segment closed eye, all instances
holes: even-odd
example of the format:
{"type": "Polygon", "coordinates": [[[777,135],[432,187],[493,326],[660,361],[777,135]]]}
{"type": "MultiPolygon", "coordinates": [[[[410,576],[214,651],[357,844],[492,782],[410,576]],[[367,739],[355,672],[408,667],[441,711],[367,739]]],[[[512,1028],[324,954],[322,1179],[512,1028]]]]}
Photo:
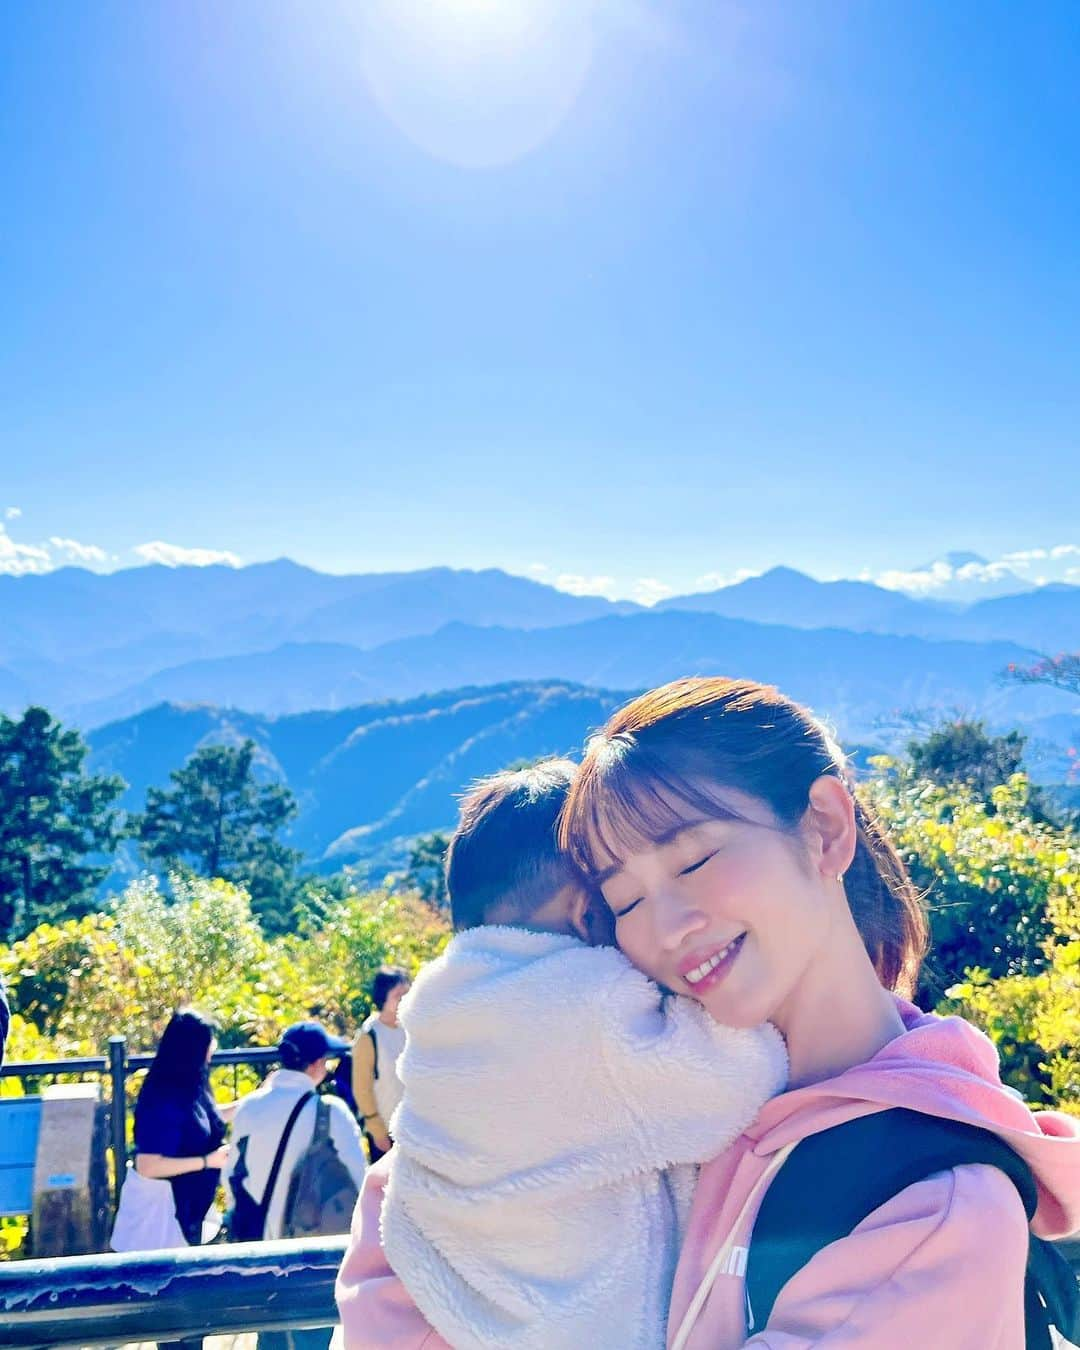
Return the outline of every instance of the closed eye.
{"type": "Polygon", "coordinates": [[[715,850],[683,869],[679,874],[685,876],[695,872],[705,865],[720,850],[715,850]]]}
{"type": "Polygon", "coordinates": [[[644,897],[639,897],[621,910],[613,910],[614,917],[617,921],[629,913],[643,902],[644,897]]]}

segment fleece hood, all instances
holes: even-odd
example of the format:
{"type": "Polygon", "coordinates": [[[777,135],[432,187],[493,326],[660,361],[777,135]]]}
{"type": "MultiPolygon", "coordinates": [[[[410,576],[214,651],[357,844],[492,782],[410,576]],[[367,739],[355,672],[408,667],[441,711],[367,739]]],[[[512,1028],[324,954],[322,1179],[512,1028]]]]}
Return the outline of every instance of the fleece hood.
{"type": "Polygon", "coordinates": [[[1036,1177],[1039,1204],[1031,1228],[1043,1238],[1065,1238],[1080,1229],[1080,1120],[1055,1111],[1033,1111],[1001,1082],[997,1050],[986,1035],[961,1018],[925,1014],[908,1002],[896,1000],[906,1029],[870,1060],[822,1082],[791,1091],[767,1103],[747,1133],[755,1153],[765,1158],[788,1144],[841,1123],[887,1108],[907,1108],[943,1119],[962,1122],[992,1131],[1024,1159],[1036,1177]]]}

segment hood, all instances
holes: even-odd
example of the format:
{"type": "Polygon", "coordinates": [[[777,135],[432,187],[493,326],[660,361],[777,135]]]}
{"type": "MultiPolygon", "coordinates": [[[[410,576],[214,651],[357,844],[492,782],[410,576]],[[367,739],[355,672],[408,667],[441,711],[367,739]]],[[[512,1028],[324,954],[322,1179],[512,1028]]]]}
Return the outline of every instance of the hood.
{"type": "Polygon", "coordinates": [[[1001,1083],[997,1050],[983,1033],[961,1018],[926,1014],[900,999],[896,1000],[906,1029],[869,1061],[822,1082],[791,1091],[767,1103],[748,1133],[755,1153],[766,1157],[794,1140],[804,1138],[845,1121],[883,1109],[900,1107],[989,1129],[1024,1158],[1036,1178],[1039,1200],[1032,1227],[1041,1237],[1065,1238],[1080,1228],[1080,1119],[1050,1111],[1034,1112],[1001,1083]]]}

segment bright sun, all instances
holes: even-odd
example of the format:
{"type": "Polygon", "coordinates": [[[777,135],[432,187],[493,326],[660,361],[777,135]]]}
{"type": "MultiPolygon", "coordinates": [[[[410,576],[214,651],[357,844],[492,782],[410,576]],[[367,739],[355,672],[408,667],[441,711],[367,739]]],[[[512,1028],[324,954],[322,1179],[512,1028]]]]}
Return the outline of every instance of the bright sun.
{"type": "Polygon", "coordinates": [[[590,0],[367,0],[355,11],[361,32],[360,56],[367,84],[384,113],[415,143],[438,158],[472,168],[493,167],[511,162],[548,140],[570,110],[585,81],[592,55],[592,8],[590,0]]]}

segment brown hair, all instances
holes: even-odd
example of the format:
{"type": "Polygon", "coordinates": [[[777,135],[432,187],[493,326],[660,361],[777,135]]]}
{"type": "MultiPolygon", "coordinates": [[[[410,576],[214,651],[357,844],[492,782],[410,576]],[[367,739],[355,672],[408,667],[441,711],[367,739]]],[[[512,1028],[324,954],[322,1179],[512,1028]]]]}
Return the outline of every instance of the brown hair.
{"type": "MultiPolygon", "coordinates": [[[[811,785],[822,775],[833,775],[852,788],[847,762],[835,741],[809,711],[772,688],[755,682],[711,677],[678,680],[637,697],[614,714],[602,731],[590,740],[583,763],[570,790],[560,826],[560,844],[586,876],[594,876],[641,840],[655,841],[684,821],[686,808],[706,818],[740,818],[737,811],[712,791],[718,784],[740,789],[767,802],[785,830],[795,830],[807,809],[811,785]]],[[[843,883],[852,915],[884,987],[910,996],[927,948],[928,929],[921,898],[901,859],[874,817],[855,797],[857,847],[843,883]]]]}
{"type": "Polygon", "coordinates": [[[462,800],[459,823],[451,838],[446,857],[446,879],[454,928],[459,931],[492,921],[493,912],[497,910],[503,922],[524,922],[566,885],[582,880],[559,847],[556,835],[558,821],[577,768],[569,759],[545,761],[525,769],[504,771],[478,781],[462,800]]]}

